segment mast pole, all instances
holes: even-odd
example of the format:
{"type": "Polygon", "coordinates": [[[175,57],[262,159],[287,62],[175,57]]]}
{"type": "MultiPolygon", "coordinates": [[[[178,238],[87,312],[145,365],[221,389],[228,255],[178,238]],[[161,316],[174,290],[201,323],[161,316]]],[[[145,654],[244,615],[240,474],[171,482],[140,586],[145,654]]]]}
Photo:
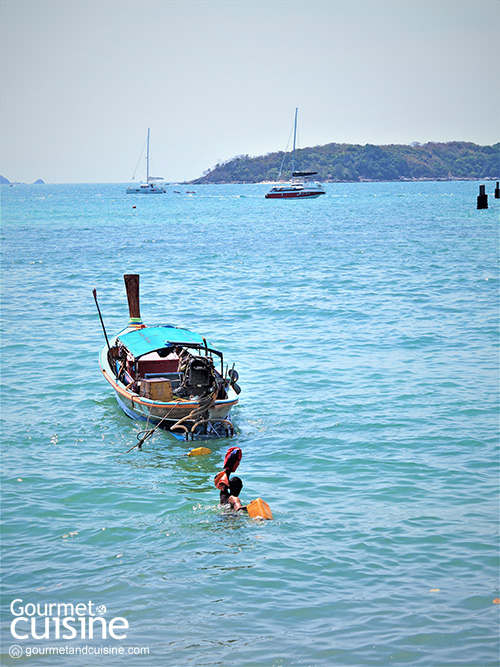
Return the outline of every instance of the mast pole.
{"type": "Polygon", "coordinates": [[[147,183],[149,183],[149,146],[150,132],[150,128],[148,128],[147,143],[147,158],[146,156],[147,162],[147,183]]]}
{"type": "Polygon", "coordinates": [[[292,167],[292,177],[295,170],[294,168],[295,158],[296,135],[297,123],[297,118],[298,108],[296,108],[295,113],[294,134],[293,146],[292,167]]]}

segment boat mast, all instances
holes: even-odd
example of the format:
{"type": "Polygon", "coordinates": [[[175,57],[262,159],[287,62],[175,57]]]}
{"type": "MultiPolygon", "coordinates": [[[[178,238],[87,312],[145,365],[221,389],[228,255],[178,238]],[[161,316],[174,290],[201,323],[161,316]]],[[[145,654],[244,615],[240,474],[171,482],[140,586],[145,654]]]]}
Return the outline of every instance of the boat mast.
{"type": "Polygon", "coordinates": [[[294,168],[295,158],[296,135],[297,123],[297,118],[298,108],[296,108],[295,113],[294,134],[293,146],[292,167],[292,177],[295,170],[294,168]]]}
{"type": "Polygon", "coordinates": [[[148,184],[150,179],[149,176],[149,146],[150,132],[150,128],[148,128],[147,143],[147,155],[146,159],[147,161],[147,182],[148,184]]]}

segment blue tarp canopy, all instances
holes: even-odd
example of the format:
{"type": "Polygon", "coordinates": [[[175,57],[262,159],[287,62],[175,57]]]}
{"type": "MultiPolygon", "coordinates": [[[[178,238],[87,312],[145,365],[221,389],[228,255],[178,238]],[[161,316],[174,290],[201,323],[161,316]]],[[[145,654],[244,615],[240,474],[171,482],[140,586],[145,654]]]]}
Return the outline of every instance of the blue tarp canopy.
{"type": "MultiPolygon", "coordinates": [[[[154,326],[132,331],[118,336],[118,338],[134,357],[138,358],[144,355],[169,346],[173,344],[192,346],[204,346],[203,336],[187,330],[169,326],[154,326]]],[[[210,344],[207,340],[207,346],[212,349],[210,344]]]]}

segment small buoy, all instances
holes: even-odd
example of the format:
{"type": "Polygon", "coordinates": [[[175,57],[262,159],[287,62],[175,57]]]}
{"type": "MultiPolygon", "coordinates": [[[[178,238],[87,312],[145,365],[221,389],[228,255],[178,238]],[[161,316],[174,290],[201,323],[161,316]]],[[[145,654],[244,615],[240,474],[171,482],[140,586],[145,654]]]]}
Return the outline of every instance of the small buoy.
{"type": "Polygon", "coordinates": [[[192,450],[188,453],[188,456],[197,456],[206,455],[211,453],[211,449],[204,447],[199,447],[192,450]]]}
{"type": "Polygon", "coordinates": [[[433,588],[435,589],[430,589],[430,592],[440,592],[440,589],[438,588],[433,588]]]}
{"type": "Polygon", "coordinates": [[[274,518],[273,517],[271,510],[268,504],[260,498],[256,499],[247,504],[247,510],[250,517],[255,518],[266,519],[270,520],[274,518]]]}
{"type": "Polygon", "coordinates": [[[496,598],[493,600],[493,604],[500,604],[500,598],[496,598]]]}
{"type": "Polygon", "coordinates": [[[135,205],[131,208],[136,209],[136,206],[135,205]]]}

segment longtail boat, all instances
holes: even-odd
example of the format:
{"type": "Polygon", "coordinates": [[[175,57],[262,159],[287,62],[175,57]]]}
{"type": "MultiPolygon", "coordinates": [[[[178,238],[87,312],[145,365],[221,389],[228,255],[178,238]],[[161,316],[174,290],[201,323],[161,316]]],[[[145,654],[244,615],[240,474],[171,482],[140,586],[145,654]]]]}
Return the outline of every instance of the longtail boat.
{"type": "Polygon", "coordinates": [[[134,419],[145,420],[150,425],[168,430],[178,437],[192,438],[199,435],[219,437],[233,435],[234,431],[229,412],[238,402],[239,387],[237,383],[238,375],[233,366],[224,368],[223,353],[210,344],[205,337],[197,333],[170,325],[147,326],[141,319],[139,303],[139,275],[124,275],[130,318],[127,326],[112,338],[108,339],[97,302],[96,290],[94,296],[105,335],[106,343],[99,354],[99,364],[104,377],[114,390],[118,404],[126,415],[134,419]]]}

